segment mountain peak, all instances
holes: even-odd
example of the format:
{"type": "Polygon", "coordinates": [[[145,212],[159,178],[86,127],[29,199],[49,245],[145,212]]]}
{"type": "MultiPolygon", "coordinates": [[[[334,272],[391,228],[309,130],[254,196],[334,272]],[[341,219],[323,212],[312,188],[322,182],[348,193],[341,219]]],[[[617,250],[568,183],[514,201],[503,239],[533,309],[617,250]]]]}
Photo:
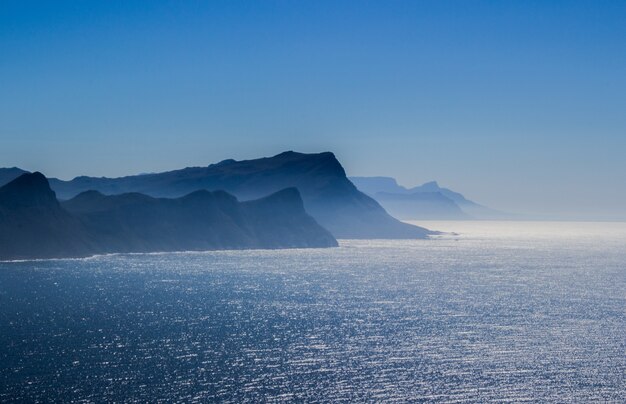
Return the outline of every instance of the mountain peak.
{"type": "Polygon", "coordinates": [[[38,171],[33,173],[25,173],[0,188],[0,203],[6,206],[15,207],[22,207],[45,206],[54,205],[58,204],[55,193],[51,189],[45,176],[38,171]]]}
{"type": "Polygon", "coordinates": [[[17,167],[11,167],[9,168],[0,168],[0,187],[6,184],[7,184],[21,175],[25,173],[27,173],[28,172],[17,167]]]}
{"type": "Polygon", "coordinates": [[[314,153],[305,153],[297,152],[292,150],[288,150],[280,153],[272,157],[268,157],[271,159],[289,158],[290,159],[312,159],[310,158],[336,159],[335,154],[329,151],[314,153]]]}
{"type": "Polygon", "coordinates": [[[210,163],[209,167],[220,167],[232,164],[237,162],[236,160],[232,159],[226,159],[217,163],[211,164],[210,163]]]}
{"type": "Polygon", "coordinates": [[[27,173],[27,171],[21,169],[15,166],[11,167],[8,167],[0,168],[0,170],[7,171],[23,173],[27,173]]]}
{"type": "Polygon", "coordinates": [[[280,201],[285,201],[289,203],[295,203],[302,207],[303,203],[300,193],[296,187],[288,187],[281,190],[275,192],[261,199],[261,200],[277,202],[280,201]]]}
{"type": "Polygon", "coordinates": [[[282,213],[290,212],[292,213],[296,212],[301,214],[305,212],[303,201],[300,193],[296,187],[289,187],[273,193],[265,197],[255,200],[247,202],[254,206],[265,209],[269,212],[278,210],[282,213]]]}
{"type": "Polygon", "coordinates": [[[440,188],[440,187],[437,181],[431,181],[423,184],[420,188],[421,188],[425,191],[430,191],[439,190],[440,188]]]}

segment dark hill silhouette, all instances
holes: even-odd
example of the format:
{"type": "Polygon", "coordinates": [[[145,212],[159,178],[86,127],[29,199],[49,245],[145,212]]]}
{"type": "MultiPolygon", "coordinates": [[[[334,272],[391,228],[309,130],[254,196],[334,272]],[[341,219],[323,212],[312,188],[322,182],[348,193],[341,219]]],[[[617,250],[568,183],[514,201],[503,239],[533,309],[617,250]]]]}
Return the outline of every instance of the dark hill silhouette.
{"type": "Polygon", "coordinates": [[[47,180],[41,173],[36,172],[32,174],[24,174],[6,185],[0,188],[0,259],[45,258],[51,258],[71,256],[82,256],[95,253],[96,249],[90,234],[79,220],[61,208],[53,191],[49,188],[47,180]]]}
{"type": "Polygon", "coordinates": [[[240,203],[234,196],[222,191],[196,191],[183,197],[174,199],[156,198],[137,193],[106,196],[96,191],[89,191],[61,204],[70,212],[81,218],[88,227],[97,231],[116,252],[145,252],[150,251],[258,248],[313,247],[328,247],[337,245],[331,234],[316,223],[305,211],[298,190],[289,188],[262,199],[240,203]]]}
{"type": "Polygon", "coordinates": [[[236,196],[241,200],[256,199],[289,187],[297,188],[302,197],[306,211],[337,238],[422,238],[432,233],[425,229],[400,222],[392,217],[373,199],[359,191],[346,176],[344,169],[332,153],[306,154],[291,152],[285,152],[273,157],[242,161],[227,160],[204,167],[195,167],[155,174],[148,174],[117,178],[78,177],[70,181],[51,180],[51,185],[61,199],[68,199],[86,190],[96,190],[108,195],[132,192],[138,192],[155,197],[178,197],[197,190],[223,190],[236,196]]]}
{"type": "Polygon", "coordinates": [[[78,257],[102,253],[264,248],[332,247],[338,245],[333,236],[306,213],[298,191],[294,188],[282,190],[263,199],[241,202],[226,192],[197,191],[177,199],[155,198],[137,193],[108,196],[91,190],[60,204],[45,177],[39,173],[22,175],[0,189],[0,259],[16,259],[78,257]]]}
{"type": "Polygon", "coordinates": [[[27,171],[21,169],[16,167],[11,167],[13,168],[0,168],[0,187],[5,185],[13,180],[18,177],[25,173],[27,173],[27,171]]]}

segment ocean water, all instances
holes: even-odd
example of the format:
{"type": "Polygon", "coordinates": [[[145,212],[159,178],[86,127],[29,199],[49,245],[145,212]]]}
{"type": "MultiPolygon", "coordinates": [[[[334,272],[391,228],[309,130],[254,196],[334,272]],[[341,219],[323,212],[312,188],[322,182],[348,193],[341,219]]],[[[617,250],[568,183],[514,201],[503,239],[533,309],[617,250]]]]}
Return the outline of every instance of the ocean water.
{"type": "Polygon", "coordinates": [[[601,223],[428,222],[427,227],[460,233],[429,240],[403,241],[341,241],[340,248],[315,250],[243,251],[100,256],[87,259],[0,263],[0,402],[46,401],[229,402],[343,401],[504,402],[626,402],[626,223],[601,223]]]}

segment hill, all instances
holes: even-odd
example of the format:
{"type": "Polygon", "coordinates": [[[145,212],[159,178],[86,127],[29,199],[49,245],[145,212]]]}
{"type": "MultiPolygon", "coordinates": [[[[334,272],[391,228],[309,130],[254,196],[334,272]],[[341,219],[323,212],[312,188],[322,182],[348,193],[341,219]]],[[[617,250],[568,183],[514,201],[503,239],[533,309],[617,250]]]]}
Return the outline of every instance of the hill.
{"type": "Polygon", "coordinates": [[[198,191],[176,199],[156,198],[136,193],[108,196],[95,191],[87,191],[68,201],[59,203],[46,178],[40,173],[22,175],[0,189],[0,259],[16,259],[78,257],[104,253],[266,248],[332,247],[338,245],[334,237],[305,212],[301,197],[296,189],[292,188],[282,190],[262,199],[240,202],[234,196],[222,191],[198,191]]]}

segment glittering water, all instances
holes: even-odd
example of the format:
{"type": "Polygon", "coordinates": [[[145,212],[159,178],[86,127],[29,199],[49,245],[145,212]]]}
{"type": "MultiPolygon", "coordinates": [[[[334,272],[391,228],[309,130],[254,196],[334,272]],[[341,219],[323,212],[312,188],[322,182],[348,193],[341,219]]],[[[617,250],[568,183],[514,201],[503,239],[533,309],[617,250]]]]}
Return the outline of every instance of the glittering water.
{"type": "Polygon", "coordinates": [[[427,241],[343,241],[338,249],[225,252],[105,256],[90,259],[0,263],[0,401],[237,401],[425,401],[458,402],[495,401],[626,402],[626,224],[552,223],[443,222],[426,224],[432,228],[462,233],[427,241]]]}

